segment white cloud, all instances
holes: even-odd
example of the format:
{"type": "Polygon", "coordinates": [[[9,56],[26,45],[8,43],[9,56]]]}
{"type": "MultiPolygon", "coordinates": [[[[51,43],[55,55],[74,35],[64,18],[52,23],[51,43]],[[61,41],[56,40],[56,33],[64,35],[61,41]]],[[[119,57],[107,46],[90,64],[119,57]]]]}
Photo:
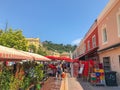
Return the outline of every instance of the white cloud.
{"type": "Polygon", "coordinates": [[[80,43],[81,39],[82,38],[78,38],[78,39],[72,41],[72,45],[78,45],[80,43]]]}

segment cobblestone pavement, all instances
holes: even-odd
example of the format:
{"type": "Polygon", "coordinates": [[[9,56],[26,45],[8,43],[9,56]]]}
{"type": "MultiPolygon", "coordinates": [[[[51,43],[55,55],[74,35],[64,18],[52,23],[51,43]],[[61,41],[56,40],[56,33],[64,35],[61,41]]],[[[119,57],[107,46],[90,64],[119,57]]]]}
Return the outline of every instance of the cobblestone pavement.
{"type": "Polygon", "coordinates": [[[115,87],[111,86],[93,86],[88,82],[83,81],[79,79],[78,80],[81,85],[82,85],[83,89],[84,90],[120,90],[120,86],[113,86],[115,87]]]}
{"type": "Polygon", "coordinates": [[[61,84],[61,80],[54,79],[56,78],[54,77],[49,77],[47,81],[46,80],[44,84],[41,89],[42,90],[60,90],[61,84]]]}

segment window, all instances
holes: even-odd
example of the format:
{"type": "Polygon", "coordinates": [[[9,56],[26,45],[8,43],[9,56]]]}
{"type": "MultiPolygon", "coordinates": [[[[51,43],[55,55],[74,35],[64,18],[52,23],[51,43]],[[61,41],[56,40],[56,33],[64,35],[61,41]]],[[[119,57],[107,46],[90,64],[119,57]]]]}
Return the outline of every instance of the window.
{"type": "Polygon", "coordinates": [[[120,64],[120,54],[119,56],[119,66],[120,64]]]}
{"type": "Polygon", "coordinates": [[[86,52],[86,44],[84,44],[84,52],[86,52]]]}
{"type": "Polygon", "coordinates": [[[118,34],[120,37],[120,15],[119,13],[117,20],[118,18],[118,34]]]}
{"type": "Polygon", "coordinates": [[[88,41],[88,50],[90,50],[90,41],[88,41]]]}
{"type": "Polygon", "coordinates": [[[92,38],[92,46],[93,48],[96,47],[96,39],[95,34],[92,38]]]}
{"type": "Polygon", "coordinates": [[[107,32],[105,27],[103,30],[103,43],[107,42],[107,32]]]}
{"type": "Polygon", "coordinates": [[[106,71],[110,71],[111,69],[110,61],[110,57],[103,57],[103,63],[105,72],[106,71]]]}

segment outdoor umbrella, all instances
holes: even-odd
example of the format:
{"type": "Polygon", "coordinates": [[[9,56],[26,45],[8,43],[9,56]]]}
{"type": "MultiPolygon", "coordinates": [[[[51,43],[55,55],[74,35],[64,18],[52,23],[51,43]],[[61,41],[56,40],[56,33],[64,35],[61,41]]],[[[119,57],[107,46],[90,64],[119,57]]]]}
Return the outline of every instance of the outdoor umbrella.
{"type": "Polygon", "coordinates": [[[59,58],[55,56],[44,56],[46,57],[53,60],[57,60],[59,58]]]}
{"type": "Polygon", "coordinates": [[[67,62],[73,62],[73,60],[71,58],[67,57],[59,57],[61,61],[62,60],[63,60],[67,62]]]}
{"type": "Polygon", "coordinates": [[[50,56],[46,56],[46,57],[51,59],[54,60],[61,60],[62,61],[63,60],[67,62],[72,62],[72,59],[67,57],[62,57],[50,56]]]}

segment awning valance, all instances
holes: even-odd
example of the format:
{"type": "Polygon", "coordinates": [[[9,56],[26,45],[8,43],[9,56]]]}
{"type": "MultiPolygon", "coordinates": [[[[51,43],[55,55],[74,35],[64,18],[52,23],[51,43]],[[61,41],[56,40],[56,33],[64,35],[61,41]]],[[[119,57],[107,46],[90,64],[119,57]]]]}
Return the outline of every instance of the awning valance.
{"type": "Polygon", "coordinates": [[[39,61],[50,61],[52,60],[44,56],[34,53],[27,52],[23,51],[18,51],[21,52],[27,55],[32,57],[32,60],[39,61]]]}
{"type": "Polygon", "coordinates": [[[39,61],[50,61],[52,60],[48,58],[38,54],[33,53],[29,53],[33,58],[34,56],[34,60],[39,61]]]}
{"type": "Polygon", "coordinates": [[[73,60],[72,59],[67,57],[63,57],[51,56],[46,56],[46,57],[51,59],[54,60],[63,60],[67,62],[73,62],[73,60]]]}
{"type": "Polygon", "coordinates": [[[43,61],[50,61],[52,60],[48,58],[38,54],[27,52],[19,50],[13,49],[15,48],[10,48],[3,46],[0,45],[0,61],[13,61],[26,60],[30,60],[43,61]]]}
{"type": "Polygon", "coordinates": [[[97,52],[98,47],[94,48],[78,56],[76,59],[79,59],[86,56],[87,55],[92,53],[97,52]]]}
{"type": "Polygon", "coordinates": [[[16,50],[17,49],[5,47],[0,45],[0,60],[12,60],[10,61],[18,60],[22,60],[32,58],[27,55],[16,50]]]}

